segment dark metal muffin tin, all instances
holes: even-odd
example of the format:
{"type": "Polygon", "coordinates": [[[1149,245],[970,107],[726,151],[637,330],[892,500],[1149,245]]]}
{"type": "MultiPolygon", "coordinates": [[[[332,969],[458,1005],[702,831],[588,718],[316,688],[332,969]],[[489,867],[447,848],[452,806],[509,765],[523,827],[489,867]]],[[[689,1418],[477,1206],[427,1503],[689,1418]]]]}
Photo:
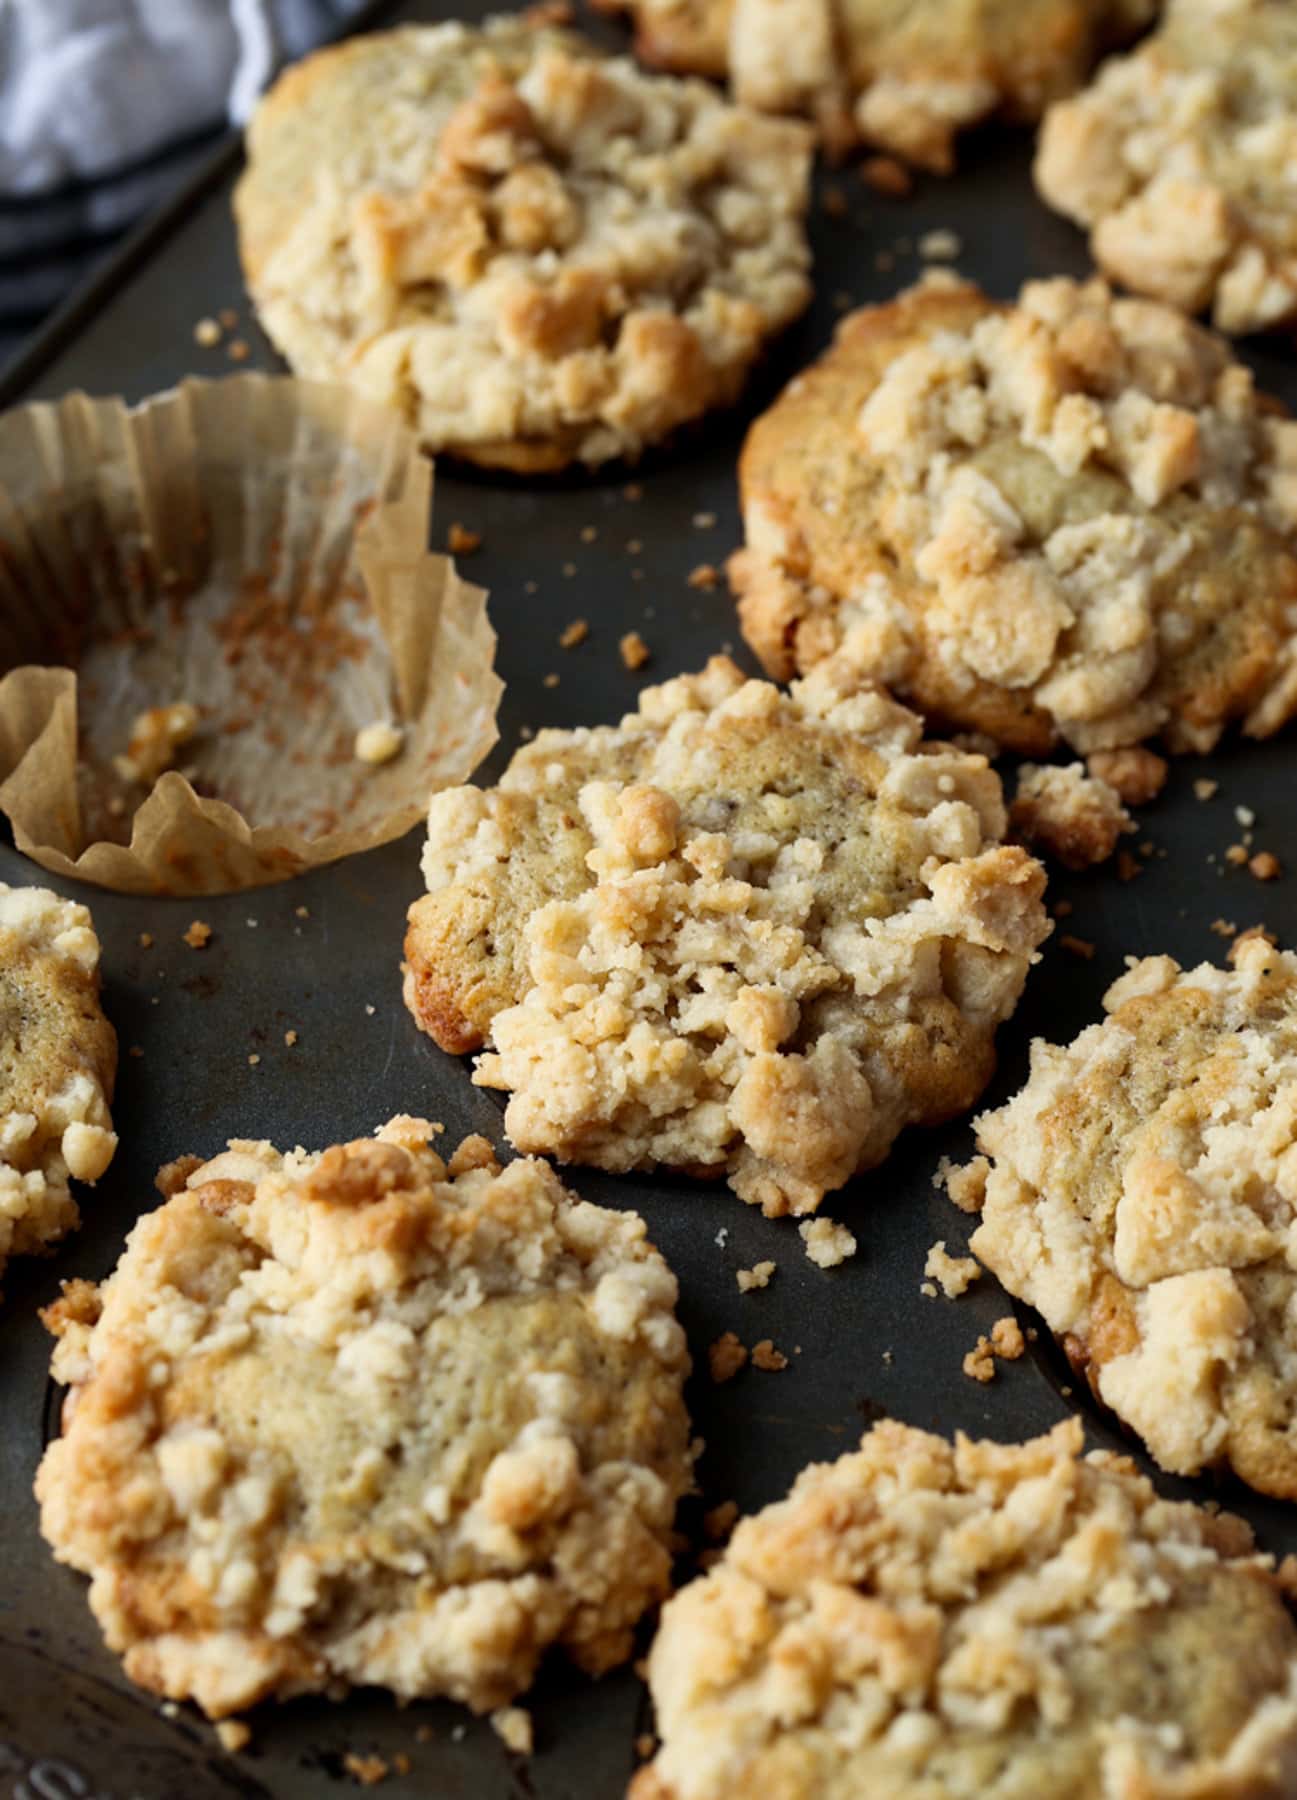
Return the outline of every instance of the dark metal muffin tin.
{"type": "MultiPolygon", "coordinates": [[[[418,831],[400,842],[279,887],[201,902],[135,899],[84,889],[104,944],[105,1002],[123,1050],[115,1111],[122,1147],[105,1181],[83,1197],[84,1227],[52,1259],[11,1264],[0,1321],[0,1567],[0,1793],[21,1800],[207,1800],[232,1794],[294,1800],[356,1786],[342,1759],[348,1752],[385,1757],[384,1799],[433,1794],[452,1800],[616,1800],[637,1764],[636,1738],[652,1724],[643,1686],[629,1667],[594,1684],[555,1662],[531,1695],[537,1751],[526,1761],[510,1756],[486,1723],[447,1703],[398,1707],[381,1691],[258,1709],[248,1750],[230,1757],[193,1708],[167,1708],[131,1687],[98,1636],[80,1577],[55,1565],[38,1534],[31,1476],[58,1414],[38,1311],[65,1278],[108,1273],[137,1214],[155,1204],[154,1171],[180,1152],[212,1153],[237,1134],[320,1147],[409,1110],[503,1142],[500,1104],[416,1030],[400,1002],[398,969],[405,908],[420,888],[418,831]],[[189,950],[181,935],[195,916],[214,927],[207,949],[189,950]]],[[[721,647],[748,663],[727,591],[687,585],[697,563],[719,564],[738,538],[734,465],[747,421],[828,338],[844,306],[885,299],[917,275],[920,235],[943,226],[963,240],[957,266],[1003,296],[1028,277],[1087,269],[1082,240],[1032,197],[1029,135],[988,132],[964,141],[961,172],[898,203],[874,196],[851,167],[821,175],[815,212],[816,304],[773,353],[738,411],[711,422],[639,468],[531,485],[438,470],[436,535],[457,521],[483,534],[464,570],[489,587],[505,692],[499,745],[481,775],[495,777],[527,728],[616,720],[646,682],[696,667],[721,647]],[[640,674],[623,669],[616,641],[635,628],[653,652],[640,674]],[[590,622],[588,641],[564,653],[558,635],[578,615],[590,622]]],[[[682,1524],[698,1542],[701,1508],[732,1498],[748,1510],[779,1496],[807,1462],[837,1456],[883,1413],[938,1431],[1022,1437],[1079,1408],[1095,1445],[1130,1446],[1071,1379],[1044,1336],[986,1387],[961,1374],[962,1356],[1009,1304],[988,1275],[957,1303],[920,1296],[926,1250],[936,1237],[961,1250],[970,1225],[931,1184],[940,1157],[970,1152],[966,1122],[904,1137],[886,1164],[826,1203],[859,1237],[858,1257],[827,1274],[809,1264],[791,1221],[769,1222],[714,1184],[569,1170],[571,1185],[592,1201],[640,1210],[681,1281],[681,1311],[697,1367],[688,1398],[706,1449],[682,1524]],[[748,1369],[722,1388],[706,1376],[706,1346],[729,1328],[749,1343],[768,1336],[791,1360],[782,1374],[748,1369]],[[740,1296],[734,1271],[768,1257],[779,1265],[768,1290],[740,1296]]],[[[1095,945],[1089,962],[1051,942],[1001,1043],[992,1103],[1022,1081],[1031,1036],[1068,1037],[1098,1014],[1100,995],[1128,955],[1168,951],[1187,964],[1225,954],[1211,921],[1262,922],[1297,943],[1297,870],[1269,886],[1224,865],[1238,804],[1255,810],[1257,843],[1296,865],[1292,734],[1260,747],[1231,738],[1214,757],[1176,762],[1165,794],[1142,814],[1140,835],[1159,847],[1138,879],[1123,885],[1111,868],[1050,884],[1076,908],[1063,928],[1095,945]],[[1212,801],[1197,801],[1191,783],[1206,773],[1221,783],[1212,801]]],[[[193,340],[196,320],[234,306],[255,367],[280,366],[249,316],[228,205],[238,152],[231,146],[171,213],[144,232],[0,384],[4,405],[78,388],[139,398],[194,372],[217,375],[240,365],[193,340]]],[[[1230,1485],[1157,1476],[1163,1492],[1218,1498],[1253,1520],[1267,1549],[1297,1550],[1294,1512],[1230,1485]]],[[[1297,406],[1297,365],[1288,342],[1243,345],[1264,384],[1297,406]]],[[[17,883],[50,879],[10,848],[0,847],[0,878],[17,883]]],[[[432,6],[381,8],[377,23],[437,16],[432,6]]]]}

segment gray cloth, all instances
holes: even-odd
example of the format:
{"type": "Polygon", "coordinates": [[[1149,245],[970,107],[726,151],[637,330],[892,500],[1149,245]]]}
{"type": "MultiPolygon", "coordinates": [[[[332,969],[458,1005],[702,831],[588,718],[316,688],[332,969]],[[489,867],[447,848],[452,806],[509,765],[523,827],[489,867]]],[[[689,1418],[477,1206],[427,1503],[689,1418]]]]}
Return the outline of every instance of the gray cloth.
{"type": "Polygon", "coordinates": [[[163,200],[196,166],[222,130],[244,121],[258,94],[279,66],[343,30],[364,0],[0,0],[0,320],[33,322],[80,280],[118,233],[163,200]]]}

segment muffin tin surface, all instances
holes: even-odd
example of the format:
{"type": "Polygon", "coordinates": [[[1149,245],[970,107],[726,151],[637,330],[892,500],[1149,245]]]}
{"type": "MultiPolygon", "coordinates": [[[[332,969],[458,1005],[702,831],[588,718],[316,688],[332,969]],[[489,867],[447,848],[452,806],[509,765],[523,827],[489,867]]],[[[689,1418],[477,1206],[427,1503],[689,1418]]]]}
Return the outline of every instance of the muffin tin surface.
{"type": "MultiPolygon", "coordinates": [[[[213,1153],[232,1135],[317,1147],[366,1132],[399,1110],[441,1119],[451,1143],[474,1129],[503,1144],[498,1099],[470,1084],[468,1067],[422,1038],[401,1004],[398,966],[406,905],[420,891],[419,834],[276,888],[198,902],[137,899],[54,882],[90,904],[104,947],[105,1009],[119,1031],[118,1156],[104,1182],[83,1197],[83,1227],[53,1259],[11,1264],[0,1314],[0,1493],[5,1521],[0,1592],[0,1770],[14,1789],[123,1800],[259,1796],[290,1800],[357,1789],[344,1757],[380,1755],[389,1767],[379,1794],[489,1800],[618,1800],[638,1760],[634,1740],[652,1725],[642,1684],[628,1667],[594,1685],[555,1662],[530,1697],[538,1748],[526,1762],[511,1757],[486,1723],[447,1703],[398,1707],[382,1692],[258,1709],[248,1750],[231,1758],[192,1708],[168,1709],[128,1685],[90,1618],[82,1578],[56,1566],[38,1535],[30,1480],[59,1404],[47,1378],[49,1342],[35,1315],[69,1277],[107,1274],[136,1215],[156,1203],[155,1169],[181,1152],[213,1153]],[[191,951],[181,936],[195,917],[213,926],[210,945],[191,951]]],[[[734,467],[746,424],[793,372],[823,348],[844,305],[884,300],[919,275],[918,240],[939,227],[960,236],[959,270],[1006,297],[1027,277],[1087,270],[1083,240],[1032,195],[1029,133],[986,133],[964,139],[958,176],[921,182],[906,202],[874,196],[851,166],[821,173],[811,221],[818,294],[737,409],[636,469],[529,485],[437,470],[435,544],[455,521],[483,535],[462,573],[489,588],[505,683],[500,743],[480,774],[493,780],[526,729],[616,720],[646,683],[694,668],[725,647],[750,669],[727,588],[688,585],[698,564],[720,565],[739,540],[734,467]],[[632,629],[644,636],[652,660],[635,675],[623,668],[617,639],[632,629]],[[558,635],[578,616],[591,628],[579,648],[562,651],[558,635]]],[[[942,1155],[962,1160],[973,1146],[969,1120],[905,1136],[885,1164],[824,1204],[858,1236],[858,1256],[827,1274],[810,1264],[791,1221],[769,1222],[716,1185],[570,1169],[564,1178],[590,1200],[639,1210],[676,1273],[696,1371],[687,1396],[706,1451],[699,1465],[702,1497],[683,1508],[682,1527],[701,1544],[701,1510],[733,1497],[746,1512],[779,1496],[806,1462],[838,1456],[876,1416],[1003,1439],[1032,1434],[1079,1408],[1095,1445],[1132,1449],[1042,1337],[986,1387],[961,1373],[962,1357],[1011,1305],[988,1274],[957,1302],[920,1296],[926,1250],[939,1237],[960,1253],[972,1224],[931,1183],[942,1155]],[[707,1346],[729,1329],[749,1344],[768,1336],[791,1360],[780,1374],[748,1369],[720,1388],[707,1377],[707,1346]],[[768,1258],[779,1265],[768,1289],[741,1296],[734,1271],[768,1258]]],[[[1098,1015],[1101,994],[1128,956],[1168,951],[1184,964],[1222,959],[1229,944],[1210,925],[1267,923],[1287,948],[1297,944],[1292,731],[1259,747],[1230,736],[1211,758],[1179,760],[1132,842],[1158,846],[1139,878],[1123,885],[1111,864],[1086,877],[1051,875],[1050,898],[1075,905],[1059,929],[1095,946],[1089,961],[1050,941],[1014,1019],[1000,1031],[1000,1068],[985,1103],[999,1102],[1022,1082],[1032,1035],[1065,1040],[1098,1015]],[[1256,842],[1285,861],[1285,878],[1265,885],[1223,863],[1240,805],[1256,813],[1256,842]],[[1221,784],[1205,803],[1192,790],[1203,775],[1221,784]]],[[[190,200],[130,252],[0,385],[4,405],[81,388],[138,399],[191,374],[280,366],[250,316],[239,273],[228,197],[237,164],[227,155],[190,200]],[[240,317],[219,347],[200,348],[193,326],[229,307],[240,317]],[[228,359],[231,338],[251,346],[246,362],[228,359]]],[[[1234,1485],[1156,1476],[1164,1494],[1218,1499],[1252,1520],[1267,1550],[1297,1551],[1297,1515],[1234,1485]]],[[[1240,346],[1261,382],[1297,411],[1297,354],[1279,338],[1240,346]]],[[[0,880],[47,881],[25,858],[0,847],[0,880]]],[[[446,9],[413,3],[381,10],[376,23],[442,16],[446,9]]]]}

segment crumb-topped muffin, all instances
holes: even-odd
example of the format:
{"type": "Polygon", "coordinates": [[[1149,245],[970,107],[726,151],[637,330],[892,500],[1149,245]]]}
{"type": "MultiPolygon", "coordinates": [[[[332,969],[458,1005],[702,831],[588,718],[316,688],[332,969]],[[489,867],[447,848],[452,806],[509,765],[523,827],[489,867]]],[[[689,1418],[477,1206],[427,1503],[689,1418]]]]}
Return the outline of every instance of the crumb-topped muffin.
{"type": "Polygon", "coordinates": [[[1043,870],[1024,850],[1001,843],[1007,823],[999,780],[983,756],[921,741],[921,723],[845,666],[828,663],[786,695],[718,656],[701,672],[647,690],[620,726],[543,732],[516,755],[496,789],[456,789],[433,797],[423,867],[429,893],[410,908],[405,996],[416,1020],[447,1050],[487,1048],[474,1079],[510,1093],[505,1126],[517,1147],[618,1171],[661,1165],[718,1176],[769,1214],[812,1212],[824,1194],[882,1159],[905,1124],[940,1121],[971,1105],[992,1071],[994,1029],[1011,1013],[1049,925],[1042,906],[1043,870]]]}
{"type": "Polygon", "coordinates": [[[358,36],[290,68],[260,105],[248,131],[249,166],[234,197],[243,266],[263,326],[298,374],[347,381],[398,408],[429,449],[526,472],[633,456],[707,410],[732,403],[766,341],[800,313],[810,298],[805,230],[810,148],[806,128],[729,105],[703,83],[647,74],[569,34],[502,17],[478,27],[454,22],[358,36]]]}
{"type": "Polygon", "coordinates": [[[625,1659],[638,1616],[667,1591],[674,1506],[691,1481],[690,1427],[680,1394],[689,1361],[674,1310],[676,1283],[636,1215],[586,1205],[567,1193],[548,1164],[522,1160],[500,1169],[484,1139],[468,1138],[447,1163],[431,1148],[427,1122],[397,1117],[370,1139],[283,1157],[265,1143],[241,1142],[199,1167],[192,1158],[164,1172],[173,1197],[134,1228],[117,1269],[100,1287],[74,1282],[46,1319],[58,1336],[53,1375],[68,1386],[63,1435],[49,1446],[36,1479],[43,1532],[59,1559],[91,1575],[90,1605],[132,1681],[221,1717],[263,1699],[372,1683],[404,1697],[446,1695],[485,1711],[521,1692],[551,1644],[595,1674],[625,1659]]]}
{"type": "Polygon", "coordinates": [[[1086,754],[1123,748],[1159,734],[1173,750],[1209,750],[1232,719],[1255,737],[1275,733],[1297,710],[1297,428],[1220,339],[1158,302],[1115,298],[1101,282],[1032,281],[1009,306],[947,276],[845,319],[829,352],[796,378],[749,432],[739,467],[746,545],[729,563],[744,633],[769,671],[782,679],[840,651],[931,717],[988,733],[1006,747],[1036,756],[1063,742],[1086,754]]]}

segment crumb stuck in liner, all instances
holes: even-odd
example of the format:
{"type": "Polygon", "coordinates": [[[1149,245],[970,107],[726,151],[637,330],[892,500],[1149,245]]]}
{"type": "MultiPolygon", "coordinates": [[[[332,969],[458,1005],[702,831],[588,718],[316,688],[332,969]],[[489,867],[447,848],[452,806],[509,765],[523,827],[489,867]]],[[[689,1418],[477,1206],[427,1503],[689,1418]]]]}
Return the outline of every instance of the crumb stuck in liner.
{"type": "Polygon", "coordinates": [[[338,387],[242,374],[219,381],[190,381],[135,408],[78,394],[14,410],[0,420],[0,794],[19,849],[49,870],[120,891],[199,895],[263,885],[395,838],[424,816],[429,792],[467,778],[494,741],[499,688],[484,591],[462,581],[447,558],[428,552],[432,468],[388,411],[338,387]],[[357,761],[356,735],[379,718],[403,729],[403,754],[380,766],[357,761]]]}

